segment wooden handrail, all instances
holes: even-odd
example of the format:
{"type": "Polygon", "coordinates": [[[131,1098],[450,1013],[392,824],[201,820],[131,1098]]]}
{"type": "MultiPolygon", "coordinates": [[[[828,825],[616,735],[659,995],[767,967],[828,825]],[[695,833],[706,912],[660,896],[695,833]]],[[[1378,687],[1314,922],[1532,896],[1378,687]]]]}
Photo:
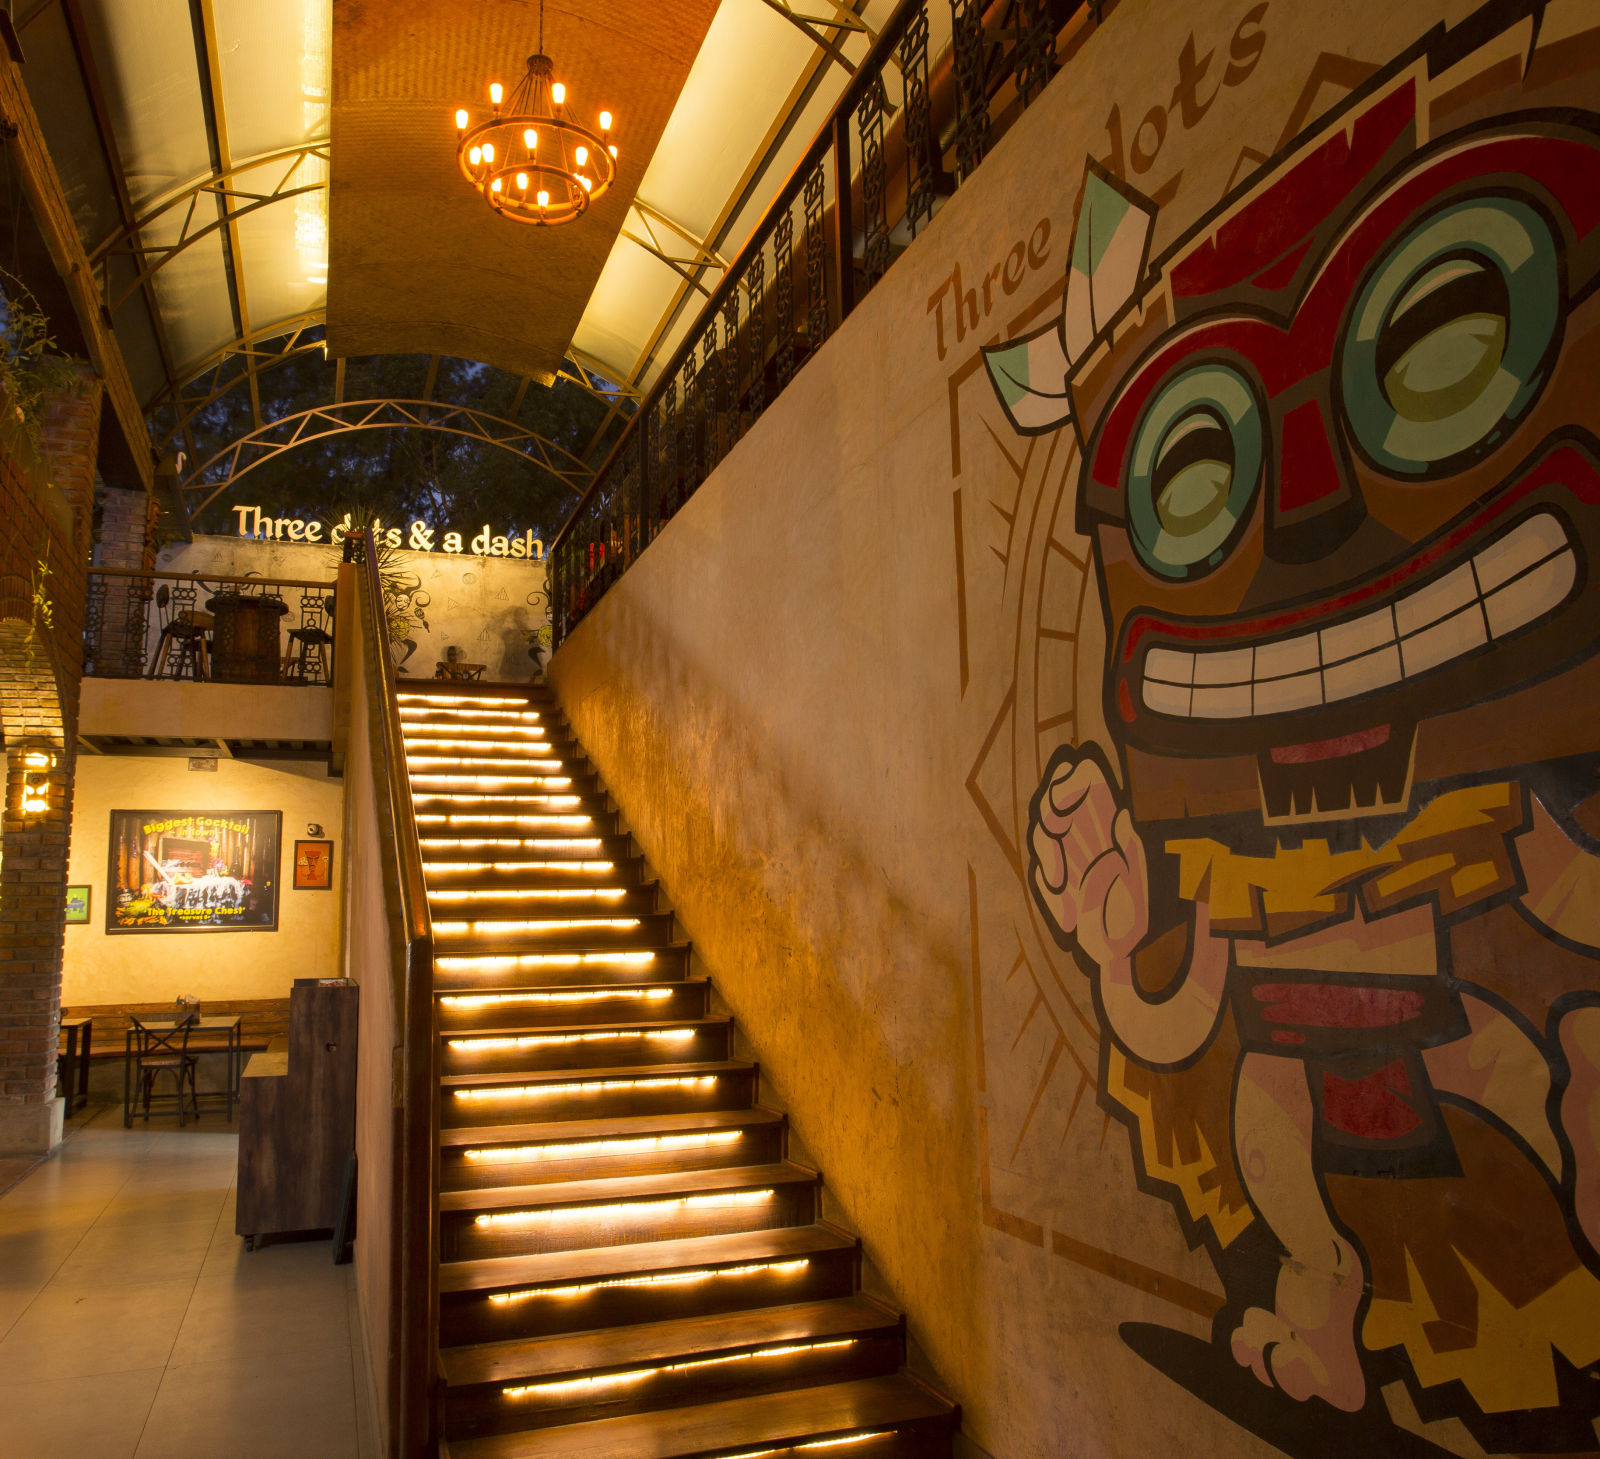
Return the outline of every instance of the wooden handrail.
{"type": "Polygon", "coordinates": [[[377,723],[372,752],[387,894],[404,940],[396,1005],[402,1016],[400,1064],[397,1074],[400,1120],[397,1180],[398,1291],[391,1307],[399,1348],[399,1397],[394,1453],[402,1459],[423,1459],[435,1449],[433,1390],[438,1362],[437,1191],[439,1110],[438,1055],[432,931],[396,696],[397,680],[388,642],[383,590],[375,554],[366,543],[362,573],[363,630],[370,669],[368,690],[377,723]]]}

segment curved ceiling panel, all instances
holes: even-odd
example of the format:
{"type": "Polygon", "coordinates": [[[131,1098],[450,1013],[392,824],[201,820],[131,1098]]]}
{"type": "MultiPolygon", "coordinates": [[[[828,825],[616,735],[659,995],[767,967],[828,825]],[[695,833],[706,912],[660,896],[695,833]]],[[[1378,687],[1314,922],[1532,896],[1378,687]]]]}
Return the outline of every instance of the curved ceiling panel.
{"type": "Polygon", "coordinates": [[[328,342],[335,356],[400,352],[443,353],[484,360],[524,375],[547,380],[558,369],[711,21],[718,0],[617,0],[602,6],[555,0],[546,6],[544,47],[568,89],[569,109],[582,118],[603,106],[614,112],[620,156],[618,181],[581,221],[558,228],[529,228],[495,217],[456,170],[453,109],[462,103],[481,111],[489,79],[513,86],[537,43],[538,7],[507,0],[349,0],[335,11],[328,342]]]}

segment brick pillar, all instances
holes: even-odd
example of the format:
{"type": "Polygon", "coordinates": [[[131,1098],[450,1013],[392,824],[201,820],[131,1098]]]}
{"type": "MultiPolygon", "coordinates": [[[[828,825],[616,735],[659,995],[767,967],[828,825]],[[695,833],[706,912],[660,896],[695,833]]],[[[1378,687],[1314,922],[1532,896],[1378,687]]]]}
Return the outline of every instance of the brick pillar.
{"type": "MultiPolygon", "coordinates": [[[[139,677],[143,670],[147,612],[153,586],[146,579],[96,579],[90,595],[88,645],[93,674],[103,677],[139,677]]],[[[100,533],[94,549],[94,566],[149,572],[155,564],[158,505],[153,496],[142,491],[102,488],[100,533]]]]}
{"type": "Polygon", "coordinates": [[[101,390],[98,380],[85,376],[82,391],[54,403],[42,423],[42,451],[30,466],[0,451],[0,582],[0,720],[5,744],[5,801],[0,826],[0,1154],[49,1151],[62,1137],[62,1102],[54,1095],[78,701],[81,676],[90,524],[101,390]]]}

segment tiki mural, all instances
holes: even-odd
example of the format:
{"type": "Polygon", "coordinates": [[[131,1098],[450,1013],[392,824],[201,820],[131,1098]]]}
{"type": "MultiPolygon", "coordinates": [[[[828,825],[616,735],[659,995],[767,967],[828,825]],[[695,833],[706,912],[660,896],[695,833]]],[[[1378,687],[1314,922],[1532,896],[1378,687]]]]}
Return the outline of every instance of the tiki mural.
{"type": "Polygon", "coordinates": [[[1075,507],[1104,626],[1103,745],[1078,736],[1059,742],[1032,797],[1024,867],[1037,913],[1083,977],[1099,1033],[1098,1100],[1128,1127],[1143,1189],[1169,1202],[1190,1241],[1208,1251],[1226,1296],[1208,1342],[1149,1323],[1123,1327],[1130,1348],[1241,1423],[1296,1452],[1410,1452],[1380,1393],[1399,1381],[1423,1421],[1451,1420],[1466,1452],[1591,1452],[1600,1398],[1600,578],[1600,30],[1539,28],[1540,8],[1498,6],[1404,55],[1240,185],[1159,259],[1149,257],[1158,205],[1097,162],[1085,174],[1060,312],[1044,329],[987,350],[988,373],[1014,433],[1059,436],[1076,449],[1075,507]]]}

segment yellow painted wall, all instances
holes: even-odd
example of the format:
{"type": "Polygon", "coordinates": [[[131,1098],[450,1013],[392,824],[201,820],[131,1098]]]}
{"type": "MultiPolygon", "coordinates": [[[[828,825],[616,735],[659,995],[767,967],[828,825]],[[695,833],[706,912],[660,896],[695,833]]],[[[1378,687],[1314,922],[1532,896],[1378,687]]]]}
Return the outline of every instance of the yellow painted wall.
{"type": "Polygon", "coordinates": [[[182,993],[208,1000],[287,997],[295,977],[339,976],[339,913],[343,872],[342,782],[328,777],[322,762],[253,763],[220,758],[215,771],[190,771],[187,757],[101,756],[80,753],[77,764],[69,882],[93,886],[91,924],[66,927],[62,999],[64,1005],[170,1001],[182,993]],[[275,931],[106,934],[105,929],[110,815],[113,809],[167,809],[176,811],[275,810],[283,812],[278,926],[275,931]],[[295,891],[291,887],[293,840],[306,837],[308,823],[320,824],[334,846],[335,887],[328,891],[295,891]]]}

